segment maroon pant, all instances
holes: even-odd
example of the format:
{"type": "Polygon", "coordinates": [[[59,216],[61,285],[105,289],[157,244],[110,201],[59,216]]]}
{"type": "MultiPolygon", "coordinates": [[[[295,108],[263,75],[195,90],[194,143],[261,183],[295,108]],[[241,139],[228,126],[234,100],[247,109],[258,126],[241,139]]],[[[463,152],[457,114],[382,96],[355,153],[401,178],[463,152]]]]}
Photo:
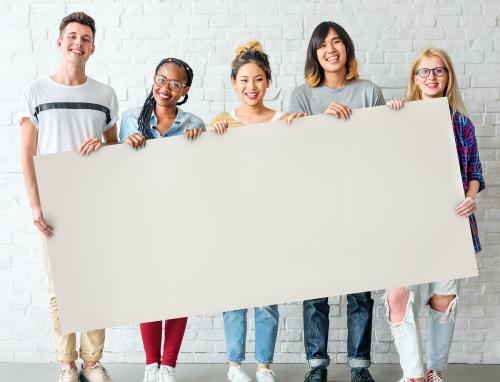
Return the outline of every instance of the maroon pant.
{"type": "Polygon", "coordinates": [[[141,334],[146,355],[146,363],[147,365],[155,363],[175,367],[187,323],[187,318],[188,317],[165,320],[165,331],[163,351],[163,357],[161,354],[162,330],[162,321],[159,321],[140,324],[141,334]]]}

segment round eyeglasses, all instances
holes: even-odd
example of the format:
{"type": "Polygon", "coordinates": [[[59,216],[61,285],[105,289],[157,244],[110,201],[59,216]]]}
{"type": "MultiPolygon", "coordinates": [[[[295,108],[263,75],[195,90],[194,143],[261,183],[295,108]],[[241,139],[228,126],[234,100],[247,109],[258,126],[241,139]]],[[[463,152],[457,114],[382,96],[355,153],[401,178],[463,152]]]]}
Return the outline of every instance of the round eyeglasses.
{"type": "Polygon", "coordinates": [[[187,87],[187,85],[183,84],[180,82],[176,80],[172,80],[162,75],[155,75],[153,79],[154,79],[154,83],[159,87],[163,87],[164,86],[168,83],[170,89],[176,91],[174,90],[179,90],[180,88],[187,87]]]}
{"type": "Polygon", "coordinates": [[[436,77],[440,77],[444,76],[448,72],[447,68],[443,67],[436,67],[431,69],[427,68],[422,68],[417,70],[415,74],[422,78],[426,78],[430,75],[431,71],[436,77]]]}

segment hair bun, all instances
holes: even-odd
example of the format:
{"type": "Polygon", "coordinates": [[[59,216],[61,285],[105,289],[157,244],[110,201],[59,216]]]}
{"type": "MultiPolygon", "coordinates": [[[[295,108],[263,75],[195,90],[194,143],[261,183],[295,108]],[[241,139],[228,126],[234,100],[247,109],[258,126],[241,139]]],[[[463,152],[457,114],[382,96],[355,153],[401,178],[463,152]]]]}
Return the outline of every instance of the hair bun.
{"type": "Polygon", "coordinates": [[[262,45],[259,41],[255,40],[251,40],[241,45],[236,48],[236,55],[239,56],[248,51],[253,51],[264,52],[263,46],[262,45]]]}

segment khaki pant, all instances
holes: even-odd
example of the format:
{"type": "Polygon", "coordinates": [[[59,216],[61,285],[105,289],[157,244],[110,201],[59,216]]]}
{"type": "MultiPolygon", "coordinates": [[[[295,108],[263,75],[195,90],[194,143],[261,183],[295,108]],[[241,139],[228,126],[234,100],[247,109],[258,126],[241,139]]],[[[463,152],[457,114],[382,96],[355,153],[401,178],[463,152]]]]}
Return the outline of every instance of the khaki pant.
{"type": "MultiPolygon", "coordinates": [[[[46,238],[42,238],[43,248],[44,264],[48,279],[48,286],[49,308],[51,317],[52,331],[57,360],[59,362],[72,362],[77,360],[78,354],[76,351],[76,334],[74,333],[63,335],[61,331],[56,298],[50,261],[48,254],[47,242],[46,238]]],[[[100,329],[95,331],[81,332],[80,337],[80,358],[89,362],[96,362],[102,358],[105,336],[105,329],[100,329]]]]}

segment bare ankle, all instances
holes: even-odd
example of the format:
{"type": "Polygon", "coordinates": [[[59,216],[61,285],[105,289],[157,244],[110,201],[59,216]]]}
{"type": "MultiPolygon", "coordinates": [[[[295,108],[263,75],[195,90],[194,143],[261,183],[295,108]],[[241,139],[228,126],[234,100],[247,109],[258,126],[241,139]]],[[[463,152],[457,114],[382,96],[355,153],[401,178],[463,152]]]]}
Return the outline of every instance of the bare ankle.
{"type": "Polygon", "coordinates": [[[83,369],[88,369],[86,368],[92,367],[96,365],[96,362],[94,361],[84,361],[83,364],[83,369]]]}

